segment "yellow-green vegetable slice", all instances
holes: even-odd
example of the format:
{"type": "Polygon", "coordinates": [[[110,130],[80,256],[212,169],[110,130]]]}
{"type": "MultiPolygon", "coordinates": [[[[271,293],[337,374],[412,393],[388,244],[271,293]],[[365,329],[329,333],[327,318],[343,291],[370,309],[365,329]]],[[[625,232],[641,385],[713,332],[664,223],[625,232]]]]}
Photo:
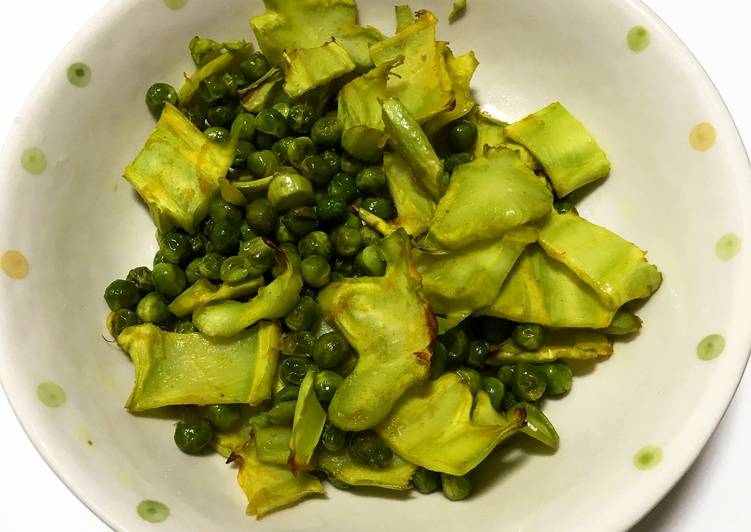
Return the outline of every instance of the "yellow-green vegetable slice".
{"type": "Polygon", "coordinates": [[[241,104],[248,112],[257,113],[270,106],[273,101],[280,93],[282,89],[284,78],[281,69],[275,67],[270,69],[266,74],[250,85],[238,93],[242,96],[241,104]]]}
{"type": "Polygon", "coordinates": [[[216,286],[207,279],[201,278],[174,299],[168,308],[171,313],[178,317],[184,317],[190,315],[197,309],[202,306],[215,301],[220,301],[230,299],[236,299],[252,295],[258,291],[258,289],[264,286],[264,278],[258,277],[233,286],[227,283],[216,286]]]}
{"type": "Polygon", "coordinates": [[[525,416],[523,410],[514,410],[505,415],[495,411],[485,391],[479,391],[476,397],[476,404],[468,384],[455,372],[450,372],[433,381],[410,390],[397,404],[376,430],[393,451],[406,460],[430,470],[460,476],[465,474],[478,465],[500,442],[523,429],[525,416]]]}
{"type": "Polygon", "coordinates": [[[331,476],[351,486],[368,486],[401,491],[409,490],[412,485],[412,478],[416,470],[416,466],[404,460],[395,454],[389,466],[383,469],[375,469],[356,463],[351,459],[347,450],[334,453],[322,448],[319,453],[318,466],[331,476]]]}
{"type": "Polygon", "coordinates": [[[409,235],[415,237],[427,232],[437,204],[420,184],[408,164],[400,155],[390,152],[383,155],[383,169],[386,175],[388,188],[397,210],[397,218],[392,222],[392,226],[404,228],[409,235]]]}
{"type": "Polygon", "coordinates": [[[510,149],[493,150],[469,163],[458,166],[454,172],[447,191],[438,204],[428,236],[428,243],[440,249],[457,250],[475,242],[498,239],[511,229],[543,218],[551,210],[553,198],[545,184],[522,162],[517,153],[510,149]]]}
{"type": "Polygon", "coordinates": [[[616,336],[622,336],[632,334],[639,331],[642,326],[642,320],[635,314],[625,309],[619,309],[615,315],[611,323],[608,327],[601,329],[603,333],[616,336]]]}
{"type": "Polygon", "coordinates": [[[416,19],[415,14],[411,7],[408,5],[395,5],[396,27],[396,33],[400,32],[408,26],[414,23],[416,19]]]}
{"type": "Polygon", "coordinates": [[[558,450],[560,439],[558,434],[553,425],[542,411],[534,405],[529,403],[521,403],[515,406],[521,408],[526,412],[526,426],[520,431],[524,434],[542,443],[553,450],[558,450]]]}
{"type": "Polygon", "coordinates": [[[471,80],[479,64],[475,54],[471,51],[458,57],[454,56],[450,49],[446,48],[445,52],[445,58],[447,70],[451,79],[455,98],[455,105],[453,109],[444,111],[436,115],[424,125],[425,133],[431,137],[448,124],[466,116],[472,112],[476,105],[471,93],[471,80]]]}
{"type": "Polygon", "coordinates": [[[551,362],[559,359],[590,360],[613,355],[613,344],[606,334],[590,330],[568,329],[546,330],[543,336],[542,344],[536,351],[527,351],[518,346],[510,339],[493,350],[487,360],[488,364],[513,364],[521,362],[529,362],[536,363],[551,362]]]}
{"type": "Polygon", "coordinates": [[[323,86],[354,70],[356,66],[345,49],[333,40],[318,47],[312,48],[297,49],[283,52],[282,59],[282,67],[285,77],[284,90],[291,98],[297,98],[315,88],[323,86]]]}
{"type": "Polygon", "coordinates": [[[181,334],[164,331],[153,325],[147,324],[127,328],[118,337],[119,344],[131,357],[135,370],[135,386],[125,406],[132,411],[143,411],[173,405],[200,405],[241,403],[256,405],[270,398],[272,382],[275,374],[281,337],[281,331],[277,323],[265,322],[232,338],[212,339],[198,333],[181,334]]]}
{"type": "Polygon", "coordinates": [[[556,102],[533,114],[517,122],[506,127],[505,132],[508,137],[528,149],[542,165],[551,181],[558,197],[564,197],[580,187],[606,177],[610,172],[610,164],[605,154],[584,126],[560,103],[556,102]]]}
{"type": "Polygon", "coordinates": [[[436,326],[434,316],[420,289],[420,281],[412,263],[410,241],[406,233],[401,229],[378,243],[388,263],[385,276],[353,278],[331,283],[319,293],[318,300],[325,318],[336,325],[359,355],[355,368],[346,378],[333,397],[328,410],[330,421],[339,428],[352,431],[372,428],[380,422],[403,393],[416,383],[426,378],[430,362],[430,348],[434,340],[436,326]]]}
{"type": "Polygon", "coordinates": [[[218,194],[221,179],[225,177],[235,156],[236,138],[223,145],[213,143],[174,106],[167,104],[154,130],[134,162],[126,168],[124,175],[145,202],[159,231],[167,232],[176,226],[194,234],[198,224],[208,213],[209,204],[218,194]]]}
{"type": "Polygon", "coordinates": [[[615,309],[630,301],[648,297],[658,289],[663,279],[659,271],[654,265],[647,262],[645,252],[618,235],[600,226],[596,225],[573,213],[559,214],[552,211],[541,228],[539,242],[548,256],[566,265],[581,279],[595,291],[605,305],[615,309]]]}
{"type": "Polygon", "coordinates": [[[316,395],[314,387],[315,373],[312,369],[308,371],[301,385],[295,411],[291,438],[289,442],[289,459],[288,464],[291,470],[297,472],[309,465],[323,430],[326,419],[326,412],[320,404],[316,395]]]}

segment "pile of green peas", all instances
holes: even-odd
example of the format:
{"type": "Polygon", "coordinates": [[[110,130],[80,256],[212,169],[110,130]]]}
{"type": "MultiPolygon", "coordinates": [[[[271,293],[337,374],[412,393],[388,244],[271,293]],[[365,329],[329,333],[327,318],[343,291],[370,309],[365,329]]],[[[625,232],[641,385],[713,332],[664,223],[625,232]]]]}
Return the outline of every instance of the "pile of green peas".
{"type": "MultiPolygon", "coordinates": [[[[212,143],[224,144],[235,131],[239,139],[228,179],[238,183],[268,178],[293,167],[294,172],[265,197],[251,197],[244,208],[217,197],[210,205],[209,214],[193,236],[177,229],[159,236],[159,248],[151,267],[138,267],[107,287],[104,297],[111,310],[108,326],[115,339],[128,326],[147,322],[176,333],[196,332],[189,318],[180,319],[169,312],[169,303],[199,279],[235,285],[263,276],[269,281],[282,272],[275,260],[275,248],[282,251],[299,270],[306,286],[293,310],[282,321],[284,330],[279,373],[284,386],[275,393],[266,418],[274,425],[291,426],[302,381],[309,370],[315,371],[314,391],[325,408],[357,359],[344,336],[322,317],[316,298],[317,292],[331,282],[347,277],[384,275],[387,265],[378,245],[381,235],[361,221],[350,208],[355,205],[384,220],[392,220],[397,214],[380,162],[368,163],[353,158],[341,149],[342,126],[336,116],[336,99],[323,102],[294,101],[282,94],[267,108],[253,115],[244,109],[238,92],[268,73],[270,65],[262,53],[252,53],[231,71],[215,74],[202,81],[191,102],[178,102],[178,92],[168,84],[156,83],[147,90],[145,102],[152,115],[158,119],[167,103],[177,106],[212,143]]],[[[472,319],[440,336],[435,345],[430,378],[435,379],[448,371],[456,371],[475,393],[484,389],[495,408],[502,412],[522,401],[538,402],[545,395],[561,395],[571,389],[571,371],[564,363],[507,365],[495,368],[485,363],[492,346],[510,337],[523,349],[536,350],[544,333],[538,325],[514,325],[501,319],[472,319]]],[[[185,417],[175,426],[174,441],[183,452],[194,454],[206,451],[216,433],[238,428],[243,405],[212,405],[201,408],[187,408],[185,417]]],[[[347,433],[327,421],[318,445],[332,452],[347,451],[354,462],[375,469],[388,468],[394,455],[374,431],[347,433]]],[[[478,130],[471,121],[461,119],[445,127],[436,144],[444,163],[446,184],[457,167],[471,161],[478,130]]],[[[439,474],[419,467],[413,479],[416,490],[426,494],[441,489],[448,500],[462,500],[471,494],[470,478],[439,474]]],[[[576,209],[563,201],[555,207],[563,212],[576,209]]],[[[350,487],[331,477],[331,484],[343,489],[350,487]]]]}

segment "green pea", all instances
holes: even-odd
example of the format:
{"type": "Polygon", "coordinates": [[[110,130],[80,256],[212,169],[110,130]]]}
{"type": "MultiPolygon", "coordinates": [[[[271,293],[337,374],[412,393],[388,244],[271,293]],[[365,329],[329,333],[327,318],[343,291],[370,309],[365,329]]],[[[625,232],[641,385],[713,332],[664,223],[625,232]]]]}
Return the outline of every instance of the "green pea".
{"type": "Polygon", "coordinates": [[[237,133],[239,140],[250,142],[252,142],[256,132],[256,118],[253,114],[242,112],[236,116],[232,124],[231,130],[237,133]]]}
{"type": "Polygon", "coordinates": [[[357,174],[356,181],[356,185],[359,190],[365,193],[371,193],[376,194],[383,190],[386,184],[386,175],[382,168],[373,166],[364,169],[357,174]]]}
{"type": "Polygon", "coordinates": [[[204,135],[212,142],[219,144],[224,144],[230,141],[230,132],[226,128],[220,127],[209,127],[204,131],[204,135]]]}
{"type": "Polygon", "coordinates": [[[572,213],[578,215],[578,211],[574,204],[570,201],[566,200],[561,200],[554,203],[554,207],[557,212],[561,214],[572,213]]]}
{"type": "Polygon", "coordinates": [[[324,370],[315,375],[314,387],[317,397],[320,402],[327,403],[333,399],[334,395],[343,382],[343,378],[335,372],[328,370],[324,370]]]}
{"type": "Polygon", "coordinates": [[[175,264],[179,264],[188,259],[192,254],[192,249],[188,235],[177,231],[173,231],[161,236],[159,244],[164,261],[175,264]]]}
{"type": "Polygon", "coordinates": [[[123,308],[134,309],[140,298],[140,293],[136,284],[130,281],[122,280],[115,280],[105,289],[104,298],[109,307],[113,312],[123,308]]]}
{"type": "Polygon", "coordinates": [[[472,490],[471,484],[467,476],[455,476],[443,473],[441,473],[442,490],[445,497],[451,501],[458,501],[468,498],[472,490]]]}
{"type": "Polygon", "coordinates": [[[456,327],[446,332],[439,337],[440,342],[447,348],[447,358],[450,365],[457,366],[465,362],[467,358],[468,354],[469,341],[466,332],[460,327],[456,327]]]}
{"type": "Polygon", "coordinates": [[[505,392],[505,385],[498,379],[494,377],[489,377],[487,376],[482,378],[481,387],[487,394],[493,407],[499,411],[503,411],[503,399],[505,392]]]}
{"type": "Polygon", "coordinates": [[[487,341],[476,340],[471,342],[470,341],[468,353],[467,365],[478,370],[483,370],[485,367],[485,361],[490,351],[490,346],[487,341]]]}
{"type": "Polygon", "coordinates": [[[272,151],[281,165],[289,165],[290,163],[288,158],[288,154],[289,146],[294,142],[295,138],[293,137],[285,137],[276,141],[272,146],[272,151]]]}
{"type": "Polygon", "coordinates": [[[312,368],[313,364],[307,359],[303,357],[293,356],[282,359],[280,370],[281,379],[288,385],[300,386],[308,370],[312,368]]]}
{"type": "Polygon", "coordinates": [[[550,395],[562,395],[570,391],[572,386],[573,376],[571,368],[564,362],[559,361],[538,366],[539,371],[543,373],[546,383],[546,392],[550,395]]]}
{"type": "Polygon", "coordinates": [[[325,221],[331,223],[341,222],[346,217],[349,212],[348,206],[342,198],[335,196],[325,196],[317,202],[316,208],[318,216],[325,221]]]}
{"type": "Polygon", "coordinates": [[[282,218],[283,224],[294,234],[299,238],[304,236],[317,229],[319,224],[315,209],[311,207],[295,207],[287,212],[282,218]]]}
{"type": "Polygon", "coordinates": [[[170,319],[171,315],[168,309],[168,301],[163,295],[156,292],[151,292],[140,300],[136,308],[136,314],[142,323],[164,324],[170,319]]]}
{"type": "Polygon", "coordinates": [[[278,111],[283,117],[286,121],[288,119],[291,109],[291,107],[289,103],[285,101],[278,101],[272,105],[272,108],[278,111]]]}
{"type": "Polygon", "coordinates": [[[287,134],[288,129],[284,116],[276,109],[271,108],[262,110],[256,117],[256,127],[258,131],[271,135],[277,138],[284,138],[287,134]]]}
{"type": "Polygon", "coordinates": [[[205,111],[201,105],[194,105],[190,107],[183,110],[185,117],[197,128],[201,130],[206,129],[206,116],[205,111]]]}
{"type": "Polygon", "coordinates": [[[467,152],[471,150],[475,143],[477,138],[477,129],[473,123],[467,120],[461,120],[456,122],[449,128],[448,135],[448,141],[451,148],[456,152],[467,152]]]}
{"type": "Polygon", "coordinates": [[[212,251],[203,257],[199,266],[199,269],[201,276],[213,281],[221,281],[221,267],[225,259],[223,255],[212,251]]]}
{"type": "Polygon", "coordinates": [[[277,139],[277,137],[268,134],[261,131],[257,128],[256,132],[255,143],[259,150],[270,150],[277,139]]]}
{"type": "Polygon", "coordinates": [[[320,308],[317,302],[312,297],[302,296],[294,308],[285,318],[285,323],[290,330],[295,331],[305,331],[310,329],[320,317],[320,308]]]}
{"type": "Polygon", "coordinates": [[[323,447],[332,452],[339,452],[343,450],[347,447],[347,433],[330,423],[326,422],[320,440],[323,447]]]}
{"type": "Polygon", "coordinates": [[[273,406],[266,414],[267,419],[272,425],[279,426],[291,426],[293,422],[296,405],[296,401],[284,401],[286,402],[281,402],[273,406]]]}
{"type": "Polygon", "coordinates": [[[362,162],[352,157],[352,156],[345,152],[341,156],[340,161],[341,171],[354,176],[358,174],[365,166],[362,162]]]}
{"type": "Polygon", "coordinates": [[[353,257],[359,252],[362,247],[362,237],[358,227],[358,229],[345,226],[338,226],[332,234],[332,240],[336,254],[343,257],[353,257]]]}
{"type": "Polygon", "coordinates": [[[364,223],[358,216],[351,212],[348,212],[346,217],[342,225],[352,228],[357,229],[359,232],[363,226],[364,228],[364,223]]]}
{"type": "Polygon", "coordinates": [[[319,337],[316,341],[313,347],[313,359],[318,367],[325,369],[335,369],[342,364],[350,352],[350,347],[345,338],[337,332],[329,332],[319,337]]]}
{"type": "Polygon", "coordinates": [[[375,245],[371,245],[364,248],[355,258],[355,265],[362,274],[368,276],[374,276],[379,277],[385,274],[387,265],[381,249],[375,245]]]}
{"type": "Polygon", "coordinates": [[[236,425],[240,418],[240,411],[236,405],[218,405],[220,404],[206,406],[203,411],[203,417],[217,429],[221,431],[228,431],[235,425],[236,425]]]}
{"type": "MultiPolygon", "coordinates": [[[[310,331],[299,330],[301,331],[287,333],[282,338],[280,349],[281,353],[287,356],[292,356],[299,355],[312,357],[312,352],[315,341],[315,335],[310,331]]],[[[295,327],[299,325],[300,321],[295,321],[295,327]]]]}
{"type": "Polygon", "coordinates": [[[275,239],[277,243],[282,244],[294,244],[298,241],[298,237],[289,229],[287,227],[284,223],[279,223],[275,235],[275,239]]]}
{"type": "Polygon", "coordinates": [[[240,229],[240,233],[242,242],[246,242],[259,236],[259,233],[250,227],[247,220],[241,224],[240,229]]]}
{"type": "Polygon", "coordinates": [[[252,276],[251,274],[248,263],[243,257],[235,256],[224,260],[220,269],[220,277],[223,282],[232,285],[236,285],[245,281],[252,276]]]}
{"type": "Polygon", "coordinates": [[[154,257],[153,262],[153,266],[155,266],[160,263],[166,262],[166,261],[161,251],[157,251],[154,257]]]}
{"type": "Polygon", "coordinates": [[[514,394],[524,401],[528,401],[533,402],[539,400],[543,395],[546,389],[546,381],[544,375],[537,368],[530,364],[526,363],[521,363],[517,365],[512,385],[514,394]]]}
{"type": "Polygon", "coordinates": [[[262,237],[257,237],[241,244],[239,255],[250,263],[251,269],[257,275],[261,275],[270,269],[275,264],[275,252],[262,237]]]}
{"type": "Polygon", "coordinates": [[[321,288],[330,282],[331,268],[327,260],[320,256],[316,255],[311,255],[302,261],[301,267],[301,271],[304,282],[309,286],[316,288],[321,288]]]}
{"type": "Polygon", "coordinates": [[[311,139],[303,136],[294,139],[292,143],[287,148],[287,158],[290,164],[296,168],[301,169],[303,168],[303,164],[306,159],[314,154],[316,149],[311,139]]]}
{"type": "Polygon", "coordinates": [[[340,280],[344,277],[354,277],[356,274],[356,268],[353,260],[341,257],[337,257],[334,259],[333,266],[332,281],[336,281],[340,280]]]}
{"type": "Polygon", "coordinates": [[[203,257],[197,257],[192,260],[185,268],[186,281],[188,285],[191,285],[203,277],[203,276],[200,270],[200,265],[203,257]]]}
{"type": "Polygon", "coordinates": [[[298,386],[285,386],[274,395],[273,404],[274,405],[289,401],[297,401],[299,395],[300,389],[298,386]]]}
{"type": "Polygon", "coordinates": [[[360,229],[361,236],[363,241],[363,245],[368,246],[375,245],[381,240],[381,236],[378,232],[371,228],[367,226],[362,226],[360,229]]]}
{"type": "Polygon", "coordinates": [[[153,278],[155,290],[168,298],[173,298],[180,294],[185,289],[187,281],[184,271],[178,265],[167,263],[160,263],[155,266],[153,272],[153,278]]]}
{"type": "Polygon", "coordinates": [[[259,52],[255,52],[240,63],[240,69],[247,80],[252,83],[256,81],[266,74],[270,68],[267,60],[264,55],[259,52]]]}
{"type": "Polygon", "coordinates": [[[461,152],[450,156],[446,160],[444,166],[446,172],[453,173],[456,168],[461,165],[471,162],[473,158],[471,154],[465,152],[461,152]]]}
{"type": "Polygon", "coordinates": [[[175,429],[174,440],[179,449],[188,454],[197,454],[204,450],[213,438],[213,430],[211,425],[208,421],[198,418],[192,418],[178,422],[175,429]]]}
{"type": "Polygon", "coordinates": [[[185,334],[197,332],[197,329],[189,318],[185,318],[176,321],[173,327],[173,332],[181,334],[185,334]]]}
{"type": "Polygon", "coordinates": [[[138,325],[140,321],[136,313],[129,309],[121,308],[111,313],[108,319],[108,329],[113,338],[117,339],[117,338],[122,331],[128,327],[138,325]]]}
{"type": "Polygon", "coordinates": [[[317,114],[311,105],[304,103],[299,103],[292,106],[287,120],[289,127],[295,132],[302,135],[306,135],[309,134],[313,125],[317,119],[317,114]]]}
{"type": "Polygon", "coordinates": [[[311,137],[314,143],[323,147],[329,148],[333,148],[338,146],[340,142],[342,134],[342,125],[336,117],[324,117],[317,120],[314,124],[311,130],[311,137]]]}
{"type": "Polygon", "coordinates": [[[234,107],[227,105],[220,105],[208,109],[206,117],[210,126],[226,128],[230,127],[235,117],[234,107]]]}
{"type": "Polygon", "coordinates": [[[511,387],[513,383],[516,370],[516,365],[504,365],[499,368],[497,375],[498,379],[507,387],[511,387]]]}
{"type": "Polygon", "coordinates": [[[518,397],[512,391],[507,388],[503,398],[503,410],[506,411],[510,410],[516,406],[520,401],[518,397]]]}
{"type": "Polygon", "coordinates": [[[481,377],[479,373],[475,370],[471,368],[465,367],[460,367],[456,371],[465,383],[469,386],[472,393],[474,395],[478,392],[481,386],[481,377]]]}
{"type": "Polygon", "coordinates": [[[199,84],[199,89],[198,91],[201,98],[206,102],[210,104],[218,101],[224,98],[227,94],[227,87],[219,75],[212,75],[202,80],[199,84]]]}
{"type": "Polygon", "coordinates": [[[210,216],[215,223],[217,222],[228,221],[235,225],[241,225],[243,218],[243,214],[241,208],[229,203],[221,198],[215,198],[210,205],[210,216]]]}
{"type": "Polygon", "coordinates": [[[508,338],[512,329],[512,323],[507,320],[491,317],[481,317],[480,322],[482,331],[482,335],[486,340],[492,344],[500,344],[508,338]]]}
{"type": "Polygon", "coordinates": [[[208,241],[206,237],[202,234],[198,233],[189,237],[189,241],[192,255],[196,256],[205,254],[206,245],[208,241]]]}
{"type": "Polygon", "coordinates": [[[249,142],[241,140],[237,143],[235,154],[235,159],[233,160],[232,167],[237,169],[242,168],[247,166],[247,160],[251,153],[253,153],[254,149],[253,145],[249,142]]]}
{"type": "Polygon", "coordinates": [[[254,152],[248,156],[246,163],[248,169],[254,177],[259,178],[267,177],[273,175],[279,165],[278,159],[273,151],[267,149],[254,152]]]}
{"type": "Polygon", "coordinates": [[[513,330],[512,337],[514,342],[520,347],[528,351],[535,351],[540,348],[543,338],[542,326],[535,324],[519,324],[513,330]]]}
{"type": "Polygon", "coordinates": [[[153,291],[153,286],[152,271],[147,267],[138,267],[130,270],[125,280],[135,284],[141,294],[145,294],[149,292],[153,291]]]}
{"type": "Polygon", "coordinates": [[[213,249],[217,252],[230,255],[236,253],[239,247],[241,241],[240,228],[240,223],[236,224],[228,220],[223,220],[215,223],[212,229],[209,240],[213,249]]]}
{"type": "Polygon", "coordinates": [[[284,210],[306,205],[312,205],[315,201],[315,195],[312,182],[310,180],[291,169],[285,169],[277,172],[269,185],[267,196],[271,204],[280,210],[284,210]]]}
{"type": "Polygon", "coordinates": [[[353,175],[343,172],[339,172],[333,176],[327,187],[327,192],[329,196],[339,198],[345,203],[349,202],[357,196],[357,190],[356,179],[353,175]]]}
{"type": "Polygon", "coordinates": [[[313,255],[317,255],[329,261],[333,253],[333,247],[329,237],[324,231],[313,231],[302,238],[298,245],[299,254],[303,259],[313,255]]]}
{"type": "Polygon", "coordinates": [[[362,205],[365,210],[384,220],[389,220],[395,218],[395,208],[393,203],[390,199],[382,197],[371,197],[364,200],[362,205]]]}
{"type": "Polygon", "coordinates": [[[430,379],[434,380],[444,374],[448,365],[448,351],[441,341],[436,341],[434,345],[430,363],[430,379]]]}
{"type": "Polygon", "coordinates": [[[165,83],[155,83],[146,91],[145,102],[149,110],[154,117],[154,118],[159,119],[166,104],[169,103],[176,106],[178,103],[178,94],[174,87],[165,83]]]}
{"type": "Polygon", "coordinates": [[[374,469],[384,469],[389,466],[393,458],[393,452],[387,447],[383,443],[380,438],[375,432],[369,430],[353,434],[348,451],[352,460],[358,463],[374,469]]]}
{"type": "Polygon", "coordinates": [[[314,182],[321,185],[325,185],[330,182],[332,178],[336,175],[338,168],[334,167],[331,160],[327,160],[321,155],[309,155],[302,161],[301,169],[304,175],[314,182]]]}
{"type": "Polygon", "coordinates": [[[228,96],[232,98],[237,96],[237,93],[240,88],[248,85],[247,81],[240,73],[227,72],[222,75],[221,79],[227,90],[228,96]]]}
{"type": "Polygon", "coordinates": [[[440,474],[420,467],[418,467],[413,476],[413,483],[416,490],[423,494],[429,494],[435,492],[440,486],[440,474]]]}

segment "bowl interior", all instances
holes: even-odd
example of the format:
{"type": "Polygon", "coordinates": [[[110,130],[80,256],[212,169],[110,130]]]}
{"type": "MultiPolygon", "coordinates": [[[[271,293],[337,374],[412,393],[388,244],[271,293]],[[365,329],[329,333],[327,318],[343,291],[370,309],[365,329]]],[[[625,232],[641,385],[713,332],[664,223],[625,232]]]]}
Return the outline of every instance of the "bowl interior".
{"type": "MultiPolygon", "coordinates": [[[[560,100],[593,132],[613,163],[612,177],[582,198],[580,214],[638,243],[664,272],[665,285],[640,312],[646,326],[635,340],[618,343],[612,359],[582,369],[566,399],[550,402],[546,409],[561,435],[561,449],[551,456],[538,448],[498,450],[476,476],[476,494],[467,502],[451,505],[441,496],[328,490],[328,494],[252,524],[244,514],[245,500],[235,481],[235,471],[216,456],[191,459],[173,446],[171,422],[158,416],[131,416],[122,408],[134,378],[128,358],[104,340],[102,288],[132,267],[150,263],[156,249],[153,223],[128,184],[119,176],[143,143],[154,123],[142,102],[145,90],[154,80],[179,84],[183,73],[192,71],[186,43],[197,33],[219,39],[252,38],[247,19],[263,10],[260,0],[188,1],[123,0],[113,2],[84,30],[54,64],[22,112],[0,159],[0,253],[19,249],[31,266],[23,280],[0,274],[0,375],[17,414],[42,454],[81,499],[116,529],[139,530],[152,526],[140,518],[135,507],[144,499],[160,500],[171,510],[162,530],[296,530],[324,528],[367,530],[435,529],[570,530],[583,526],[595,530],[627,527],[659,500],[695,457],[725,410],[743,369],[751,339],[743,318],[751,290],[748,274],[751,258],[740,243],[749,235],[749,169],[745,153],[725,106],[697,63],[668,29],[639,3],[629,1],[473,0],[465,17],[453,25],[446,24],[450,1],[424,0],[412,7],[432,9],[441,20],[440,34],[459,54],[473,48],[481,63],[473,84],[479,101],[499,118],[513,121],[553,101],[560,100]],[[68,399],[60,408],[48,408],[37,397],[39,383],[58,383],[68,399]],[[698,342],[715,333],[726,341],[721,355],[709,361],[696,356],[698,342]],[[635,453],[650,445],[661,452],[662,460],[647,471],[634,466],[635,453]],[[91,67],[91,81],[82,88],[68,81],[67,68],[78,61],[91,67]],[[629,47],[628,33],[641,25],[652,35],[648,47],[637,53],[629,47]],[[39,148],[49,164],[42,173],[36,162],[28,148],[39,148]]],[[[394,25],[392,4],[361,0],[361,19],[391,34],[394,25]]],[[[629,41],[636,50],[646,34],[636,32],[629,41]]],[[[13,273],[13,256],[6,254],[5,273],[13,273]]]]}

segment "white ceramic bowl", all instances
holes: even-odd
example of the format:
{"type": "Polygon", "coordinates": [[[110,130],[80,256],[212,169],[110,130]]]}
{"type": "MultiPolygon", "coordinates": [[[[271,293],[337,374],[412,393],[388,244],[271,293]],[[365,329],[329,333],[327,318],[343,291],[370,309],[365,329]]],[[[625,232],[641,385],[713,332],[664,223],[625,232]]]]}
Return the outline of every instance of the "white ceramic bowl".
{"type": "MultiPolygon", "coordinates": [[[[625,529],[650,509],[688,468],[726,410],[746,363],[751,336],[746,317],[750,296],[751,178],[746,154],[726,108],[705,73],[673,33],[639,2],[620,0],[471,0],[467,15],[455,25],[441,24],[440,33],[459,53],[473,48],[482,62],[474,83],[479,99],[502,118],[515,119],[558,99],[589,126],[613,162],[614,174],[582,202],[581,213],[642,245],[665,274],[664,286],[642,311],[646,327],[636,340],[617,345],[616,354],[576,381],[571,395],[547,407],[563,442],[554,456],[496,452],[480,479],[478,492],[467,502],[450,504],[442,497],[329,491],[328,499],[314,499],[255,523],[244,515],[245,500],[234,480],[235,471],[216,457],[195,459],[176,451],[170,423],[160,418],[131,416],[122,408],[134,376],[128,358],[104,341],[102,288],[132,266],[149,263],[155,251],[154,227],[120,173],[143,143],[153,123],[143,104],[144,90],[155,80],[179,84],[183,72],[192,70],[186,44],[195,33],[225,39],[251,36],[247,20],[262,9],[260,0],[116,0],[103,10],[59,57],[29,100],[0,157],[0,319],[0,373],[6,391],[30,438],[54,470],[86,504],[116,530],[151,530],[135,509],[144,498],[160,501],[171,509],[160,530],[514,530],[545,531],[625,529]],[[697,347],[707,335],[718,335],[708,350],[697,347]],[[91,68],[69,72],[67,67],[79,61],[91,68]],[[716,355],[723,338],[724,351],[706,361],[698,353],[716,355]],[[24,278],[24,256],[31,267],[24,278]]],[[[394,29],[392,2],[361,1],[361,18],[389,33],[394,29]]],[[[421,0],[412,7],[431,9],[445,22],[449,0],[421,0]]]]}

